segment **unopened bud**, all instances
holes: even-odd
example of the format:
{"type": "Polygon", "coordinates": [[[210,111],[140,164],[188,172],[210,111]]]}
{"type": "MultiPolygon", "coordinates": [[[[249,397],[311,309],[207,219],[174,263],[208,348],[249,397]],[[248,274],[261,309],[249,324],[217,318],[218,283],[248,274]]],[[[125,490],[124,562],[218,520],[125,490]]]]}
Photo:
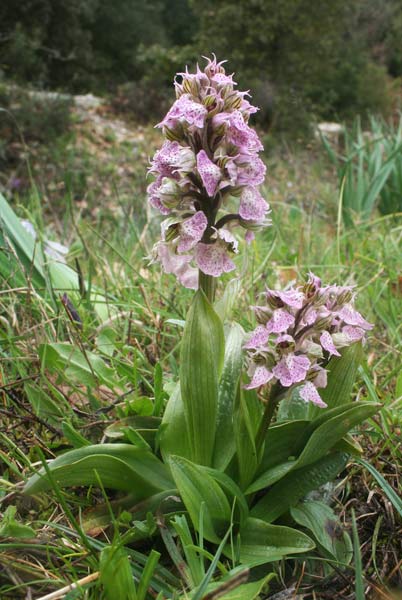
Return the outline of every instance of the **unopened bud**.
{"type": "Polygon", "coordinates": [[[211,94],[204,97],[203,102],[204,106],[207,108],[213,107],[216,102],[216,96],[211,94]]]}
{"type": "Polygon", "coordinates": [[[241,107],[242,99],[235,91],[234,93],[229,96],[225,99],[224,109],[227,110],[236,110],[240,108],[241,107]]]}
{"type": "Polygon", "coordinates": [[[167,227],[164,233],[164,238],[166,242],[168,242],[172,241],[177,238],[179,228],[179,224],[175,223],[167,227]]]}
{"type": "Polygon", "coordinates": [[[160,200],[166,208],[172,208],[177,205],[181,198],[181,192],[179,186],[175,182],[168,178],[164,178],[162,183],[158,191],[158,195],[160,200]]]}
{"type": "Polygon", "coordinates": [[[302,351],[310,357],[317,358],[323,358],[323,354],[321,345],[312,341],[308,339],[305,339],[302,343],[302,351]]]}
{"type": "MultiPolygon", "coordinates": [[[[264,226],[264,222],[260,221],[253,221],[245,220],[241,218],[239,218],[238,222],[240,226],[248,231],[251,231],[256,232],[261,230],[264,226]]],[[[230,195],[232,196],[236,195],[232,192],[232,189],[230,189],[230,195]]]]}
{"type": "Polygon", "coordinates": [[[283,353],[293,352],[295,348],[295,340],[289,335],[285,334],[280,336],[276,339],[276,345],[278,350],[279,350],[283,353]]]}
{"type": "Polygon", "coordinates": [[[184,77],[182,83],[182,87],[184,92],[193,96],[197,96],[199,91],[198,83],[197,83],[196,79],[192,78],[190,78],[192,79],[184,77]]]}
{"type": "Polygon", "coordinates": [[[265,325],[270,319],[272,315],[272,311],[269,308],[261,306],[253,306],[252,308],[255,314],[257,322],[260,324],[265,325]]]}
{"type": "Polygon", "coordinates": [[[165,125],[163,128],[163,131],[166,138],[170,141],[181,141],[184,137],[184,132],[183,127],[179,123],[174,129],[169,127],[165,125]]]}
{"type": "Polygon", "coordinates": [[[332,325],[333,319],[334,318],[332,314],[329,315],[321,318],[317,320],[314,324],[314,330],[319,331],[327,329],[332,325]]]}
{"type": "Polygon", "coordinates": [[[317,295],[315,299],[314,300],[314,307],[317,308],[318,308],[325,305],[327,302],[329,298],[329,293],[326,291],[321,291],[321,293],[317,295]]]}
{"type": "Polygon", "coordinates": [[[342,291],[339,295],[336,300],[336,304],[339,306],[343,306],[345,304],[349,303],[352,299],[353,298],[353,294],[351,290],[347,289],[342,291]]]}
{"type": "Polygon", "coordinates": [[[221,138],[225,133],[226,129],[226,125],[223,123],[214,129],[214,134],[217,138],[221,138]]]}
{"type": "Polygon", "coordinates": [[[282,308],[284,305],[283,301],[271,291],[267,291],[266,296],[266,300],[268,305],[273,309],[282,308]]]}

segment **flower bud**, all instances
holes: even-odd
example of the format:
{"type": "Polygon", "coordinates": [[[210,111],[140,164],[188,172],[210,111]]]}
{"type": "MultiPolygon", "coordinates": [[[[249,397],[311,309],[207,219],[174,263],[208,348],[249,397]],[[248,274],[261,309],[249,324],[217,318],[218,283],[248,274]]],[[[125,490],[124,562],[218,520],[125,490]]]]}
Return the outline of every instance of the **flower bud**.
{"type": "Polygon", "coordinates": [[[324,290],[320,290],[322,291],[314,298],[314,308],[318,308],[325,305],[328,301],[329,297],[329,292],[324,290]]]}
{"type": "Polygon", "coordinates": [[[301,346],[303,350],[308,356],[316,358],[323,358],[323,354],[321,345],[314,342],[308,339],[304,339],[301,345],[301,346]]]}
{"type": "Polygon", "coordinates": [[[313,297],[321,288],[321,279],[315,275],[311,272],[309,274],[309,278],[307,282],[303,287],[303,291],[307,296],[309,298],[313,297]]]}
{"type": "Polygon", "coordinates": [[[264,226],[264,222],[260,222],[245,220],[241,218],[239,218],[238,222],[241,227],[249,231],[251,231],[256,232],[261,230],[264,226]]]}
{"type": "Polygon", "coordinates": [[[266,294],[266,300],[269,307],[273,309],[281,308],[284,306],[284,302],[277,296],[276,297],[275,293],[268,290],[266,294]]]}
{"type": "Polygon", "coordinates": [[[215,105],[216,101],[217,100],[216,95],[212,94],[205,96],[203,100],[203,103],[206,108],[209,108],[215,105]]]}
{"type": "Polygon", "coordinates": [[[328,329],[332,324],[334,318],[332,314],[328,315],[319,319],[314,323],[313,328],[316,331],[320,331],[328,329]]]}
{"type": "Polygon", "coordinates": [[[271,311],[268,307],[260,306],[253,306],[252,308],[256,317],[256,319],[259,324],[266,325],[266,323],[271,319],[272,313],[272,309],[271,311]]]}
{"type": "Polygon", "coordinates": [[[162,183],[158,191],[159,198],[163,205],[167,208],[172,208],[176,206],[180,202],[181,198],[181,193],[180,188],[177,183],[172,180],[168,178],[163,178],[162,183]]]}
{"type": "Polygon", "coordinates": [[[238,110],[241,106],[242,102],[242,98],[235,92],[232,93],[232,94],[225,99],[224,108],[225,112],[226,111],[238,110]]]}
{"type": "Polygon", "coordinates": [[[169,128],[166,124],[163,128],[163,131],[166,138],[170,141],[180,141],[184,139],[184,131],[182,125],[178,122],[174,128],[169,128]]]}
{"type": "Polygon", "coordinates": [[[291,336],[287,334],[279,335],[276,339],[276,344],[277,350],[278,350],[282,353],[293,352],[295,349],[295,341],[292,336],[291,336]]]}
{"type": "Polygon", "coordinates": [[[198,84],[197,86],[197,82],[193,77],[192,79],[184,77],[182,83],[182,88],[184,93],[187,93],[194,96],[198,95],[199,89],[198,84]]]}
{"type": "Polygon", "coordinates": [[[336,305],[340,307],[344,305],[345,304],[347,304],[352,300],[353,296],[353,292],[349,289],[344,289],[339,295],[336,300],[336,305]]]}

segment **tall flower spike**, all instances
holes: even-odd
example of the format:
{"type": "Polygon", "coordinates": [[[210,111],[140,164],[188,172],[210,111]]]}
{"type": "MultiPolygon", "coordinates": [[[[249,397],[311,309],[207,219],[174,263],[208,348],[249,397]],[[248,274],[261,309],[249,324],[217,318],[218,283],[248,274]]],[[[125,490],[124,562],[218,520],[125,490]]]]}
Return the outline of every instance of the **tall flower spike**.
{"type": "Polygon", "coordinates": [[[318,388],[326,388],[327,382],[325,366],[332,356],[341,356],[339,349],[362,339],[371,326],[354,307],[354,297],[350,288],[335,285],[323,287],[319,278],[311,273],[309,279],[303,286],[283,291],[267,289],[265,294],[266,304],[253,307],[259,324],[243,347],[247,350],[248,362],[248,373],[252,381],[245,387],[250,389],[276,383],[284,389],[299,385],[299,394],[302,399],[322,407],[326,407],[318,392],[318,388]]]}
{"type": "Polygon", "coordinates": [[[267,218],[269,207],[259,189],[265,178],[266,167],[257,154],[264,148],[258,136],[248,123],[249,118],[256,110],[245,97],[247,92],[237,91],[233,75],[226,74],[223,63],[212,57],[203,70],[197,65],[196,73],[184,72],[176,75],[175,86],[177,99],[159,125],[165,137],[163,145],[154,155],[149,171],[156,179],[147,188],[150,205],[168,218],[162,226],[163,241],[155,245],[153,260],[159,262],[166,272],[174,274],[183,285],[194,287],[196,267],[205,274],[215,278],[236,268],[233,259],[238,243],[235,232],[243,233],[247,244],[251,241],[255,231],[270,224],[267,218]]]}

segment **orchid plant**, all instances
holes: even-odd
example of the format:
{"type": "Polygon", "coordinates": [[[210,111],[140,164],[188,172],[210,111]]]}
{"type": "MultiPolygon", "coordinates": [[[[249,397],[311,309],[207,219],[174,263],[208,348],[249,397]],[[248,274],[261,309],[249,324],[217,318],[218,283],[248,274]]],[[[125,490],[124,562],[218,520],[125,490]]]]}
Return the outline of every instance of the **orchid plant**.
{"type": "MultiPolygon", "coordinates": [[[[238,92],[232,75],[226,74],[223,64],[214,58],[195,73],[179,73],[175,83],[176,101],[158,126],[166,139],[151,161],[150,173],[154,179],[148,188],[149,203],[165,217],[161,226],[161,239],[154,245],[151,261],[160,263],[165,272],[175,275],[181,285],[196,290],[187,315],[181,346],[180,379],[161,416],[153,419],[154,436],[143,438],[144,423],[137,421],[137,435],[130,444],[116,443],[81,447],[56,458],[26,483],[25,491],[32,494],[49,487],[52,481],[60,485],[99,484],[127,492],[123,506],[130,507],[136,521],[149,522],[149,513],[165,514],[166,523],[178,532],[185,552],[187,548],[179,531],[179,520],[186,516],[198,538],[218,547],[234,564],[250,567],[315,550],[325,557],[344,563],[350,558],[349,536],[331,535],[329,527],[323,527],[323,519],[337,521],[331,508],[308,495],[341,474],[351,456],[361,451],[348,432],[379,409],[377,404],[350,400],[366,332],[372,327],[354,307],[355,291],[349,286],[325,285],[311,272],[305,282],[284,290],[266,289],[253,309],[258,326],[248,333],[223,310],[224,300],[215,301],[216,284],[222,274],[236,270],[234,260],[243,233],[245,242],[250,244],[256,232],[269,225],[269,206],[259,190],[267,171],[259,154],[264,147],[248,119],[258,109],[250,104],[247,92],[238,92]]],[[[144,527],[133,533],[138,539],[156,533],[144,527]]]]}

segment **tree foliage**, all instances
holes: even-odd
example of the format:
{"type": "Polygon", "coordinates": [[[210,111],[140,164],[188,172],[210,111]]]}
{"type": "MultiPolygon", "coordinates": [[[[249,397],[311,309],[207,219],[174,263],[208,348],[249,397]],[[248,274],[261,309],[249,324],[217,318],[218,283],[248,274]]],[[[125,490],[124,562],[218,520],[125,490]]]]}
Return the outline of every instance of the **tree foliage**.
{"type": "MultiPolygon", "coordinates": [[[[229,64],[238,74],[240,84],[246,82],[253,89],[256,103],[262,107],[261,120],[287,130],[310,120],[312,115],[318,118],[337,118],[368,110],[386,112],[389,103],[388,78],[402,76],[402,5],[399,0],[324,0],[317,2],[305,0],[206,0],[201,3],[194,0],[116,0],[112,3],[108,0],[3,0],[0,6],[0,76],[36,86],[78,92],[94,92],[114,91],[118,85],[134,82],[129,98],[145,103],[148,89],[156,106],[162,101],[173,72],[202,54],[231,59],[229,64]]],[[[144,104],[142,111],[146,115],[149,111],[144,104]]]]}

